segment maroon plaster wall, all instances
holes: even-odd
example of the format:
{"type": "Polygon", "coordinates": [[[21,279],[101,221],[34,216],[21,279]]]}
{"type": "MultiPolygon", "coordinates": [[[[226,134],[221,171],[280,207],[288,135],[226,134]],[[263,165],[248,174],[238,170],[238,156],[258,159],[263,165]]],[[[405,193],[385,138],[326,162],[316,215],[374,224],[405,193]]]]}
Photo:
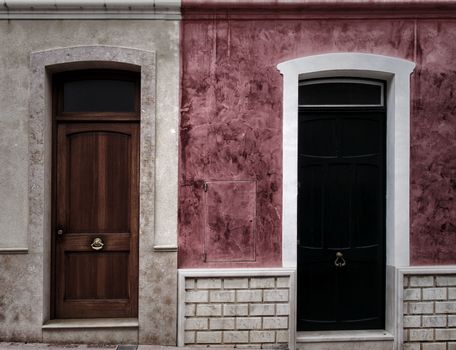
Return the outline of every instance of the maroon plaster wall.
{"type": "Polygon", "coordinates": [[[456,264],[456,92],[456,20],[442,20],[440,21],[420,21],[417,28],[417,61],[418,65],[413,78],[413,107],[411,119],[411,259],[413,264],[456,264]]]}
{"type": "Polygon", "coordinates": [[[454,198],[456,191],[456,75],[456,20],[374,19],[255,19],[246,20],[230,17],[214,19],[200,18],[193,13],[186,15],[184,2],[184,19],[182,23],[182,87],[180,139],[179,220],[179,267],[241,266],[260,267],[281,266],[282,153],[282,78],[276,68],[277,63],[293,58],[330,52],[367,52],[403,58],[417,62],[417,68],[412,78],[411,213],[411,256],[413,264],[437,264],[456,263],[456,255],[453,249],[456,245],[456,206],[454,198]],[[224,182],[235,186],[241,180],[255,185],[256,191],[244,189],[236,203],[238,214],[228,210],[215,210],[218,200],[222,208],[232,201],[222,187],[214,188],[210,182],[224,182]],[[224,252],[217,261],[214,246],[222,247],[230,239],[236,245],[246,245],[231,257],[224,252]],[[255,208],[252,220],[252,202],[255,208]],[[208,250],[213,258],[208,260],[208,250]],[[238,230],[234,235],[233,226],[238,230]]]}

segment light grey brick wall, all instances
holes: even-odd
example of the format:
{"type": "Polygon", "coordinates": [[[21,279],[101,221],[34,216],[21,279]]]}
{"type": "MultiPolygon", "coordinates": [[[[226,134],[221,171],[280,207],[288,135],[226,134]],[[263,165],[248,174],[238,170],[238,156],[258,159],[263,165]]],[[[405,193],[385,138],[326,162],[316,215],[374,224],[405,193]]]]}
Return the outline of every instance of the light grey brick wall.
{"type": "Polygon", "coordinates": [[[456,275],[408,275],[404,277],[403,330],[404,350],[456,350],[456,275]]]}
{"type": "Polygon", "coordinates": [[[184,341],[186,346],[193,346],[251,348],[288,348],[290,325],[290,278],[281,276],[269,276],[265,277],[223,277],[219,278],[197,277],[185,277],[185,302],[184,341]]]}

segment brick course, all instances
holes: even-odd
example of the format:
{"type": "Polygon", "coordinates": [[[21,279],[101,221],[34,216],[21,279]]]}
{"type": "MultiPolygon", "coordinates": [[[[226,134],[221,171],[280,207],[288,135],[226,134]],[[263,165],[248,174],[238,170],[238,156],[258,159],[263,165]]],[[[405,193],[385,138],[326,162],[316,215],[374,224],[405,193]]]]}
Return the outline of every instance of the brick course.
{"type": "Polygon", "coordinates": [[[289,303],[290,283],[290,278],[281,276],[269,276],[265,277],[244,277],[240,278],[228,277],[219,278],[195,277],[187,277],[185,281],[185,306],[184,339],[185,345],[197,345],[211,347],[233,347],[240,348],[245,347],[275,349],[284,349],[288,347],[289,335],[289,321],[290,307],[289,303]]]}
{"type": "Polygon", "coordinates": [[[411,276],[404,276],[404,281],[403,328],[404,350],[456,350],[456,275],[413,275],[411,276]]]}

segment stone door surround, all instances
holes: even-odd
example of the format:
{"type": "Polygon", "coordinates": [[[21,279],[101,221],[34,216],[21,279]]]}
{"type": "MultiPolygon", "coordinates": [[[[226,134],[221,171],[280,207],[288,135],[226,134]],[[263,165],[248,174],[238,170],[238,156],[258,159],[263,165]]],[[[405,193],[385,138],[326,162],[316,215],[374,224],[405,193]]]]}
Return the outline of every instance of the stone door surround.
{"type": "Polygon", "coordinates": [[[293,59],[281,63],[277,66],[283,77],[283,200],[282,223],[282,263],[284,268],[297,268],[297,231],[298,119],[298,85],[300,80],[320,78],[339,77],[366,78],[384,80],[387,86],[386,97],[387,112],[386,151],[386,294],[386,330],[393,334],[398,334],[398,313],[399,295],[397,277],[397,268],[409,266],[409,202],[410,152],[410,76],[414,69],[415,63],[403,59],[375,54],[343,52],[317,55],[293,59]]]}
{"type": "MultiPolygon", "coordinates": [[[[29,131],[29,201],[28,240],[43,257],[44,278],[43,283],[43,323],[50,319],[50,283],[51,257],[50,236],[53,231],[51,224],[51,158],[52,154],[51,77],[53,73],[71,70],[97,68],[104,68],[137,71],[141,72],[140,109],[140,195],[139,232],[139,271],[145,271],[148,267],[146,258],[154,249],[154,222],[155,138],[155,111],[156,95],[155,91],[156,71],[155,52],[129,48],[106,46],[79,46],[54,49],[32,53],[30,62],[31,76],[31,89],[29,131]]],[[[150,298],[147,291],[153,290],[155,282],[151,274],[139,273],[139,309],[138,320],[140,325],[145,322],[152,306],[145,301],[150,298]]]]}

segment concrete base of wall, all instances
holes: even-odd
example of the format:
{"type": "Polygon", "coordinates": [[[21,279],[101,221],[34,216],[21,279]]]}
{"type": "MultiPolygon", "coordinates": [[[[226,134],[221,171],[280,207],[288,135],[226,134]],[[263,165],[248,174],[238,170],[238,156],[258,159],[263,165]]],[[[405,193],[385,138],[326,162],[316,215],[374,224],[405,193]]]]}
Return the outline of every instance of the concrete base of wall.
{"type": "Polygon", "coordinates": [[[294,271],[284,269],[226,270],[179,270],[179,320],[178,345],[236,348],[289,349],[294,349],[294,304],[293,300],[294,280],[294,271]]]}
{"type": "Polygon", "coordinates": [[[403,275],[403,290],[402,319],[400,320],[402,324],[402,332],[403,348],[407,350],[452,350],[456,349],[456,270],[454,266],[451,267],[413,268],[401,271],[403,275]]]}

